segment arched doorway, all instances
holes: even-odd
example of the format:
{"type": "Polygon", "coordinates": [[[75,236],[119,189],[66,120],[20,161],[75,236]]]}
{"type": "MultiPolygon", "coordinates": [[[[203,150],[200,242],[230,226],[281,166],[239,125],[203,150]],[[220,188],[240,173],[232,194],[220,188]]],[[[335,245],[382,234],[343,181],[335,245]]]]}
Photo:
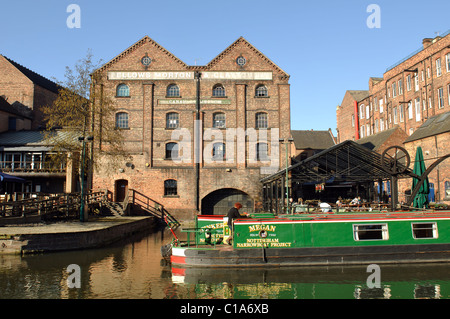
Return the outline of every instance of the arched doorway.
{"type": "Polygon", "coordinates": [[[231,207],[233,207],[235,202],[240,202],[244,206],[240,210],[241,215],[243,212],[252,213],[254,210],[254,202],[252,198],[246,193],[242,191],[235,189],[229,188],[217,190],[209,194],[202,199],[201,205],[201,211],[202,215],[226,215],[231,207]]]}
{"type": "Polygon", "coordinates": [[[115,200],[116,202],[120,202],[124,201],[126,194],[128,190],[128,181],[123,179],[119,179],[121,180],[116,180],[115,185],[115,200]]]}

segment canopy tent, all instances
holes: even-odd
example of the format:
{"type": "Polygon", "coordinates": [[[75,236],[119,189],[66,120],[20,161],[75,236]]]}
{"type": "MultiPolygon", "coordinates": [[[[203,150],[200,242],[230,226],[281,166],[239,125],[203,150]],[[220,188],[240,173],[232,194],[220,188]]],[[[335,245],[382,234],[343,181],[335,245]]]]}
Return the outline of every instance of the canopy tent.
{"type": "MultiPolygon", "coordinates": [[[[322,184],[332,181],[336,183],[352,182],[357,183],[371,183],[375,181],[395,181],[395,185],[398,178],[404,178],[411,177],[412,170],[408,168],[409,156],[407,161],[400,156],[391,157],[382,155],[363,146],[351,140],[347,140],[288,167],[289,178],[291,183],[305,184],[309,183],[322,184]]],[[[260,180],[264,185],[264,202],[267,203],[273,201],[273,194],[281,194],[281,202],[284,202],[284,192],[273,191],[273,187],[284,187],[286,175],[286,167],[274,174],[260,180]]],[[[393,192],[397,191],[396,186],[393,192]]]]}
{"type": "Polygon", "coordinates": [[[25,179],[11,175],[6,174],[2,172],[0,172],[0,182],[9,182],[24,183],[26,182],[25,179]]]}

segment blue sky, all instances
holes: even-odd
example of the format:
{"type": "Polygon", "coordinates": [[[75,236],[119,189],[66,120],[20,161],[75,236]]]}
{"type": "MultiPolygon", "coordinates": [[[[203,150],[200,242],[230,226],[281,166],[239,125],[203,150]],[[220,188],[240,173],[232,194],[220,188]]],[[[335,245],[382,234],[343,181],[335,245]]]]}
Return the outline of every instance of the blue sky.
{"type": "Polygon", "coordinates": [[[187,64],[205,65],[240,36],[244,37],[258,49],[290,75],[291,93],[291,128],[295,130],[326,130],[330,127],[335,134],[336,122],[336,106],[341,103],[346,90],[361,90],[368,89],[369,76],[381,77],[387,68],[420,47],[423,38],[437,36],[436,32],[445,33],[449,28],[450,1],[446,0],[381,0],[329,0],[307,1],[280,0],[276,1],[257,0],[223,1],[199,0],[146,1],[130,0],[125,1],[75,0],[26,0],[8,1],[2,0],[2,13],[0,21],[0,53],[46,77],[63,80],[66,65],[71,67],[91,49],[96,60],[108,61],[146,35],[155,40],[187,64]],[[66,9],[71,3],[79,5],[81,12],[81,28],[68,29],[66,22],[68,15],[66,9]],[[369,28],[365,22],[372,13],[366,11],[369,4],[377,4],[381,10],[380,28],[369,28]]]}

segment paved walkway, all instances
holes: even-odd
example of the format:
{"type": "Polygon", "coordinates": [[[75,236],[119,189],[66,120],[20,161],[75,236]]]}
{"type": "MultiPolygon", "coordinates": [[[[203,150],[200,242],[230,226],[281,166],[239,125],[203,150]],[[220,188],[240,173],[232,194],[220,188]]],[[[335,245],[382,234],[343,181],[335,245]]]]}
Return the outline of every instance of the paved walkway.
{"type": "Polygon", "coordinates": [[[149,218],[148,216],[141,217],[140,215],[136,217],[111,217],[93,218],[85,222],[75,221],[64,221],[46,224],[15,225],[0,227],[0,235],[40,234],[70,233],[79,232],[83,232],[99,230],[119,225],[137,221],[149,218]]]}

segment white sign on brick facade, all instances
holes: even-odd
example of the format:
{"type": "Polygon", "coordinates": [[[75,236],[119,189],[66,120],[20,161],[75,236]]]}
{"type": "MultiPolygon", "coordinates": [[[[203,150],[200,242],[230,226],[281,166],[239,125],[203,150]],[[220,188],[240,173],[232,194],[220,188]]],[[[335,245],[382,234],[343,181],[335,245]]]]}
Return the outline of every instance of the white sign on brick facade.
{"type": "MultiPolygon", "coordinates": [[[[108,80],[189,80],[194,79],[194,72],[183,72],[167,71],[158,72],[152,71],[130,72],[110,71],[108,74],[108,80]]],[[[201,78],[204,80],[272,80],[272,72],[208,72],[201,72],[201,78]]]]}

